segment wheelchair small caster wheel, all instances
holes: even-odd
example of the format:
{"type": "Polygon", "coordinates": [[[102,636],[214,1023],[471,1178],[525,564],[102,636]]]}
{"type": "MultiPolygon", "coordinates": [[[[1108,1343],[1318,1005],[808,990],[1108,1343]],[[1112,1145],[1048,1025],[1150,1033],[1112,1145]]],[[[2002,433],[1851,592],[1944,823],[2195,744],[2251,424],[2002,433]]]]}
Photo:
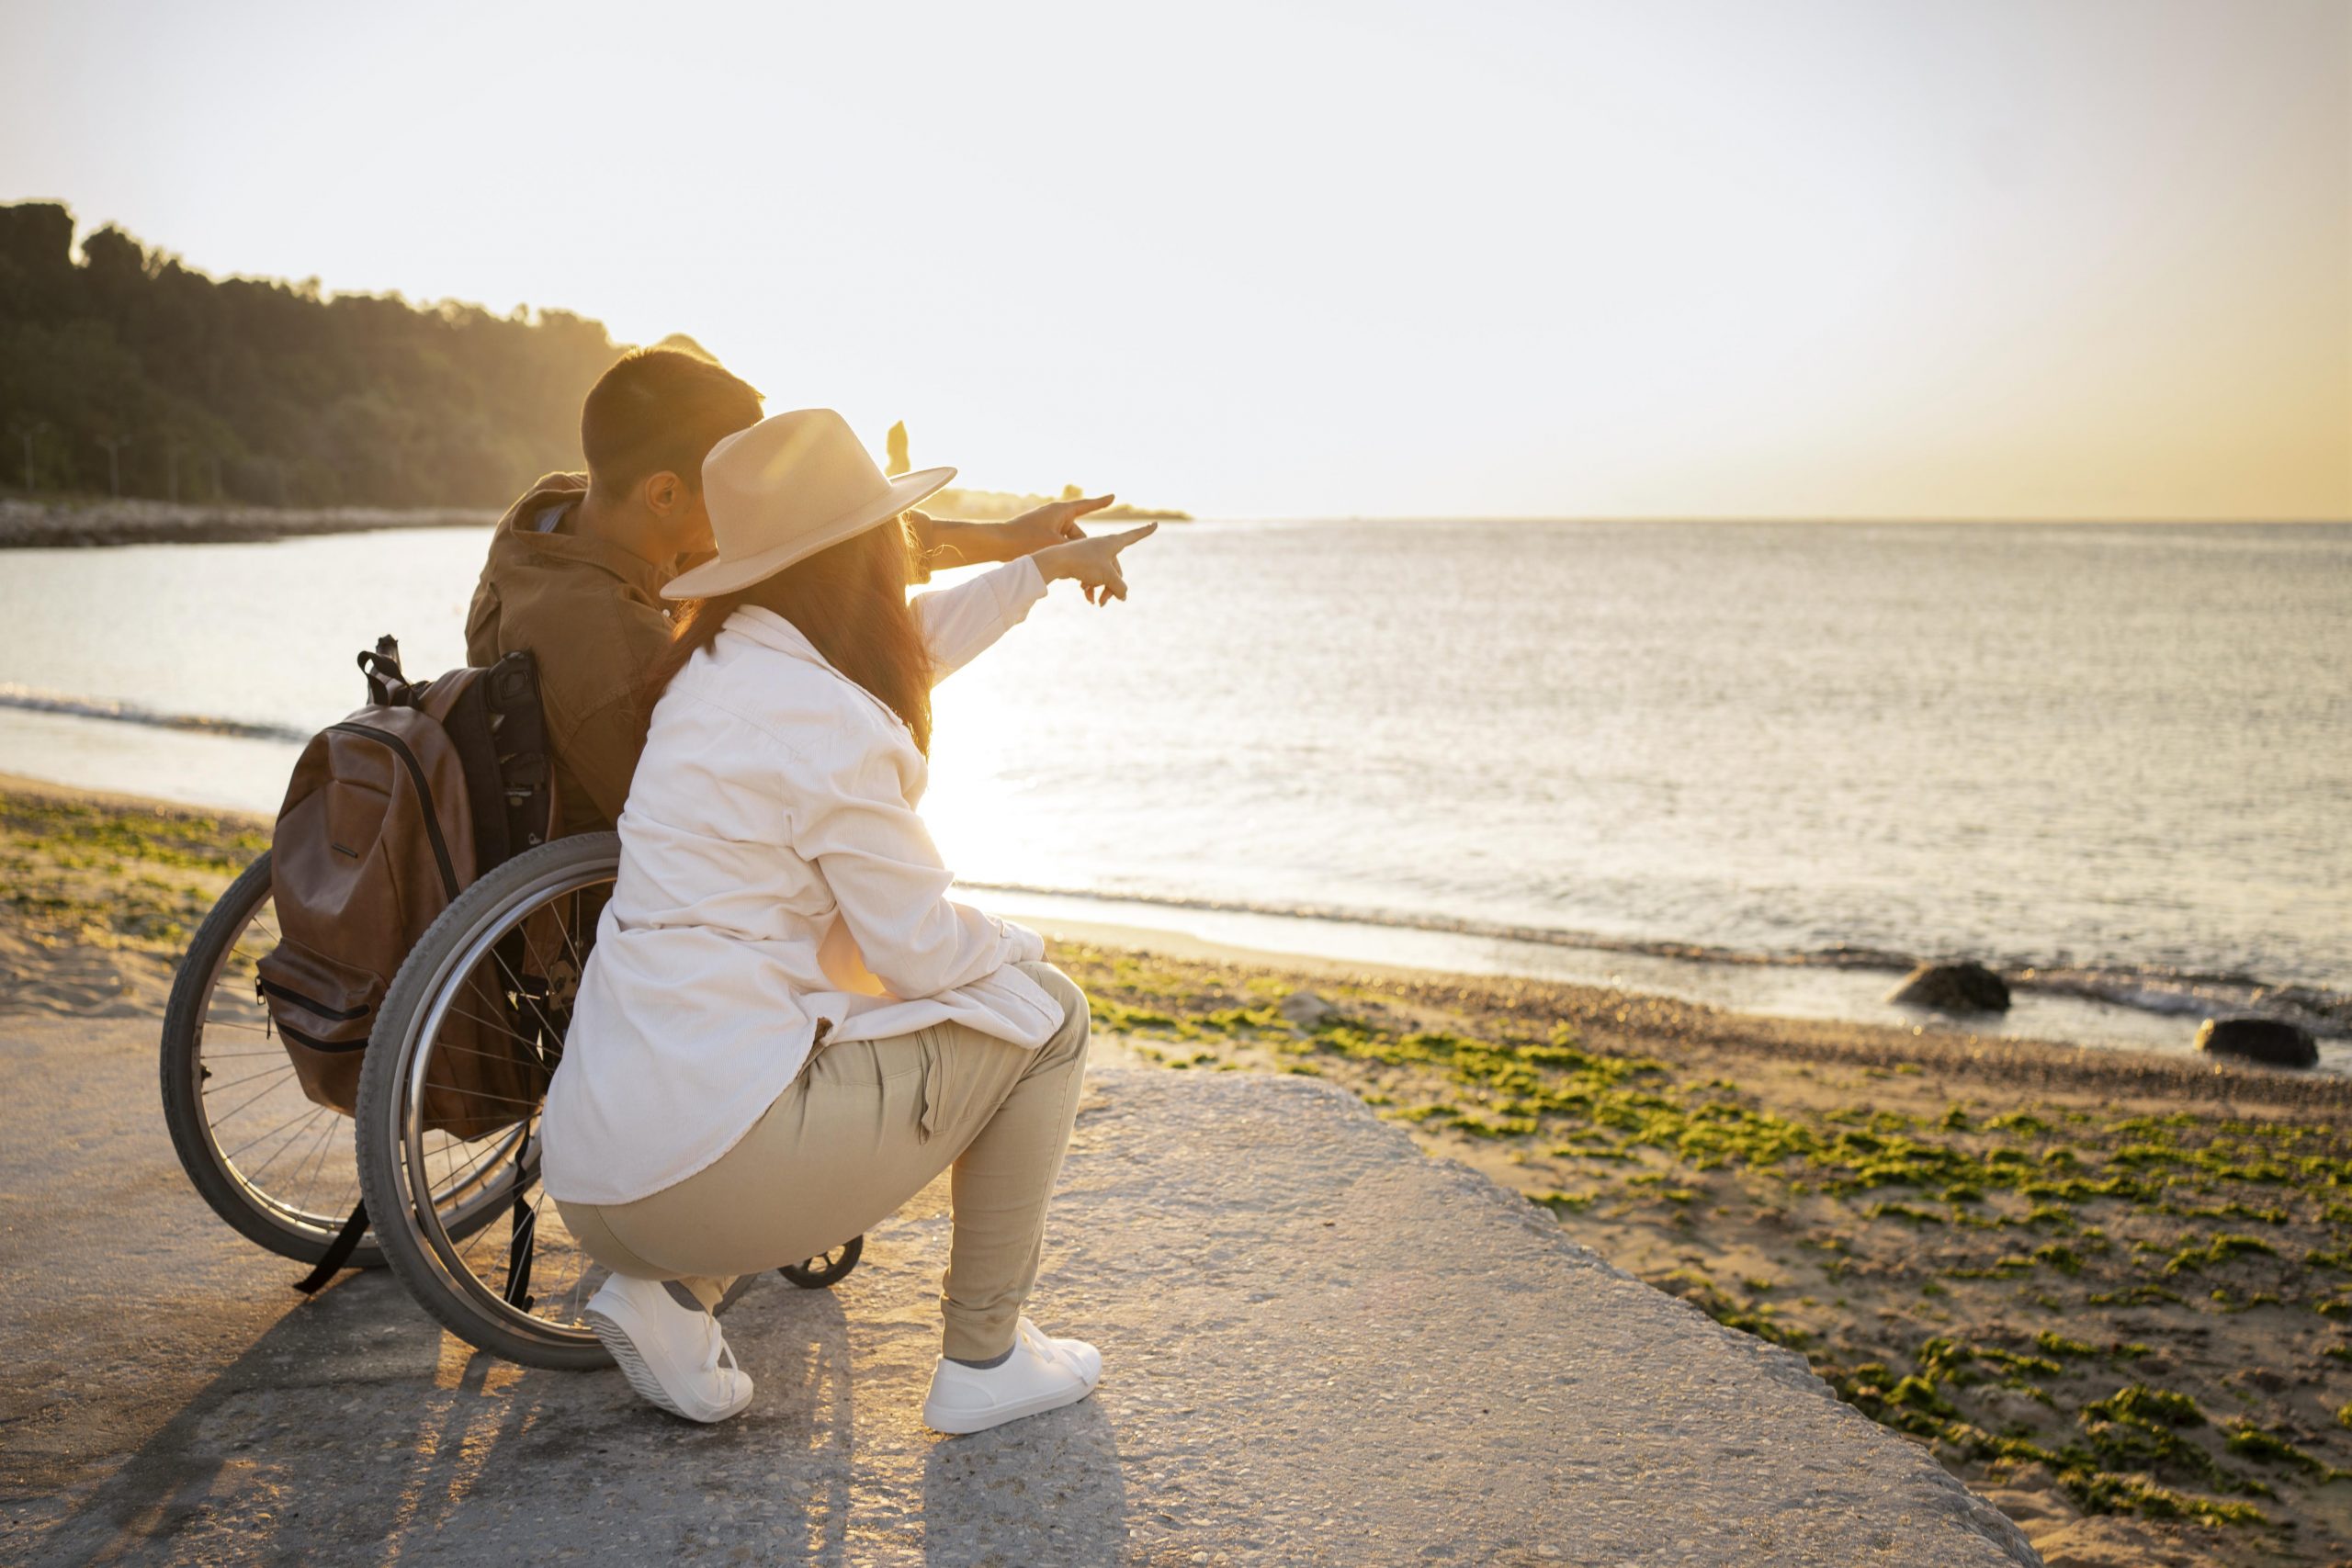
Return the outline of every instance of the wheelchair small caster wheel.
{"type": "Polygon", "coordinates": [[[862,1255],[864,1236],[860,1235],[839,1247],[797,1264],[783,1266],[778,1272],[796,1285],[805,1289],[826,1289],[836,1284],[852,1271],[862,1255]]]}

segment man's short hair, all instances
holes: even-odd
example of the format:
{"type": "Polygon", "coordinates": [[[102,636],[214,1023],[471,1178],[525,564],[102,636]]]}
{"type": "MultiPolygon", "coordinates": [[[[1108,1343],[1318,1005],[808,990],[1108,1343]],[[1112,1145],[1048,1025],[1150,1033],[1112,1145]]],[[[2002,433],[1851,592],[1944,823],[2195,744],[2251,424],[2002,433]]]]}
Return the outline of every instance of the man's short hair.
{"type": "Polygon", "coordinates": [[[605,372],[589,392],[582,408],[581,439],[594,490],[611,494],[627,491],[655,473],[670,471],[699,489],[703,458],[720,439],[762,419],[761,393],[708,358],[675,348],[651,347],[627,353],[605,372]]]}

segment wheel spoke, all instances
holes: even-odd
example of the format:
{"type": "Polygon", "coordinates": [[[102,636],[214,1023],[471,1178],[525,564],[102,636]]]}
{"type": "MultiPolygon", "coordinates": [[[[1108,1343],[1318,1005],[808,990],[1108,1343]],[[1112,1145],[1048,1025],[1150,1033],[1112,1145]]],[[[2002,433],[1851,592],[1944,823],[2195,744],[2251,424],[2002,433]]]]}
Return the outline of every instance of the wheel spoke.
{"type": "MultiPolygon", "coordinates": [[[[484,1161],[503,1154],[509,1145],[503,1140],[477,1152],[455,1171],[447,1175],[431,1190],[437,1192],[454,1186],[458,1178],[469,1175],[484,1161]]],[[[471,1147],[470,1144],[458,1144],[459,1147],[471,1147]]]]}
{"type": "MultiPolygon", "coordinates": [[[[454,1001],[448,1010],[451,1014],[479,1024],[486,1028],[504,1033],[518,1043],[528,1046],[536,1043],[532,1037],[523,1033],[509,1023],[483,1017],[457,1005],[454,1001]]],[[[463,1049],[465,1048],[436,1042],[436,1049],[463,1049]]]]}
{"type": "Polygon", "coordinates": [[[310,1115],[297,1124],[288,1123],[292,1128],[284,1143],[266,1158],[247,1174],[248,1179],[255,1181],[289,1149],[301,1140],[319,1116],[330,1114],[323,1107],[313,1107],[310,1115]]]}
{"type": "Polygon", "coordinates": [[[299,1190],[308,1186],[314,1170],[322,1168],[324,1156],[334,1138],[339,1118],[334,1118],[322,1130],[308,1156],[297,1168],[294,1181],[290,1184],[299,1190]]]}
{"type": "MultiPolygon", "coordinates": [[[[286,1132],[289,1139],[300,1137],[302,1129],[310,1125],[310,1116],[304,1116],[299,1125],[291,1120],[284,1122],[249,1140],[236,1149],[226,1152],[222,1157],[224,1162],[233,1161],[241,1155],[269,1138],[286,1132]]],[[[311,1107],[310,1115],[327,1113],[322,1107],[311,1107]]]]}
{"type": "MultiPolygon", "coordinates": [[[[232,1110],[212,1120],[216,1126],[237,1115],[268,1095],[273,1090],[266,1089],[232,1110]]],[[[288,1070],[289,1074],[292,1070],[289,1065],[288,1070]]]]}
{"type": "Polygon", "coordinates": [[[296,1070],[288,1064],[279,1068],[255,1071],[239,1078],[223,1082],[208,1082],[205,1091],[208,1095],[266,1077],[274,1080],[282,1078],[296,1070]]]}

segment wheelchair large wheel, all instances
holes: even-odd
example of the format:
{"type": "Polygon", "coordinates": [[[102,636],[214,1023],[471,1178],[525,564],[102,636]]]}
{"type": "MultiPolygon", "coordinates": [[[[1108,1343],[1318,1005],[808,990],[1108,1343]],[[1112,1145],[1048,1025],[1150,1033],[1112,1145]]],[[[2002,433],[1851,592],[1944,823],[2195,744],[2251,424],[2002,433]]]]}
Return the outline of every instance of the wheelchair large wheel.
{"type": "MultiPolygon", "coordinates": [[[[309,1265],[321,1261],[361,1197],[353,1118],[308,1099],[260,1001],[256,964],[280,940],[272,898],[270,858],[266,852],[234,881],[200,924],[175,977],[161,1039],[160,1078],[165,1122],[182,1166],[198,1192],[232,1228],[271,1251],[309,1265]]],[[[500,1157],[480,1161],[435,1190],[445,1226],[471,1235],[497,1216],[492,1188],[521,1143],[509,1137],[500,1157]]],[[[384,1261],[372,1228],[347,1258],[346,1267],[372,1269],[384,1261]]]]}
{"type": "Polygon", "coordinates": [[[386,1258],[420,1305],[452,1332],[479,1348],[526,1365],[572,1370],[610,1361],[581,1314],[603,1272],[579,1247],[538,1182],[538,1100],[503,1102],[495,1112],[512,1120],[491,1136],[469,1144],[430,1130],[428,1091],[441,1057],[481,1047],[481,998],[494,994],[502,1015],[494,1029],[509,1053],[551,1073],[594,927],[617,870],[618,838],[610,832],[566,837],[515,857],[479,879],[445,910],[413,948],[384,1002],[363,1066],[356,1128],[360,1179],[386,1258]],[[467,1234],[423,1196],[468,1177],[478,1163],[499,1167],[491,1195],[504,1221],[467,1234]],[[511,1161],[495,1156],[502,1143],[516,1150],[511,1161]]]}
{"type": "MultiPolygon", "coordinates": [[[[308,1264],[321,1259],[360,1197],[351,1120],[306,1098],[282,1045],[274,1038],[257,988],[256,964],[280,940],[272,901],[270,859],[266,852],[233,881],[199,926],[173,982],[161,1039],[160,1075],[164,1117],[177,1155],[196,1190],[228,1224],[266,1249],[308,1264]]],[[[382,1259],[371,1235],[363,1239],[349,1260],[352,1267],[375,1267],[382,1259]]]]}
{"type": "MultiPolygon", "coordinates": [[[[384,1003],[362,1070],[356,1135],[360,1178],[388,1261],[420,1304],[446,1327],[476,1348],[523,1364],[561,1370],[609,1365],[609,1358],[582,1314],[606,1271],[580,1247],[539,1183],[538,1101],[505,1103],[498,1115],[512,1118],[498,1135],[517,1151],[490,1183],[492,1200],[507,1222],[470,1231],[450,1223],[445,1205],[421,1202],[416,1195],[468,1177],[476,1155],[430,1129],[436,1060],[451,1051],[481,1051],[485,998],[493,1005],[505,1054],[555,1069],[595,927],[618,870],[618,836],[608,832],[566,837],[516,857],[477,881],[447,909],[415,946],[384,1003]]],[[[830,1288],[855,1268],[864,1238],[857,1238],[778,1271],[805,1289],[830,1288]]],[[[731,1289],[722,1310],[752,1282],[747,1276],[731,1289]]]]}

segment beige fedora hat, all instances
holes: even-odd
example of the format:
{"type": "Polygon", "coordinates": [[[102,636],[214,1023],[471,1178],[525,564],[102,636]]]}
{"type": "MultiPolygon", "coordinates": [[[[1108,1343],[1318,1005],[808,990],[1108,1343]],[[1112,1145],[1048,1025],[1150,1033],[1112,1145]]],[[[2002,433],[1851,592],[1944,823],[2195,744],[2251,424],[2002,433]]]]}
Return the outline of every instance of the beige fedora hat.
{"type": "Polygon", "coordinates": [[[663,597],[675,600],[708,597],[746,587],[813,554],[887,521],[948,484],[957,470],[944,466],[887,479],[842,416],[831,408],[780,412],[720,440],[703,461],[703,488],[717,549],[717,558],[683,573],[662,589],[663,597]]]}

